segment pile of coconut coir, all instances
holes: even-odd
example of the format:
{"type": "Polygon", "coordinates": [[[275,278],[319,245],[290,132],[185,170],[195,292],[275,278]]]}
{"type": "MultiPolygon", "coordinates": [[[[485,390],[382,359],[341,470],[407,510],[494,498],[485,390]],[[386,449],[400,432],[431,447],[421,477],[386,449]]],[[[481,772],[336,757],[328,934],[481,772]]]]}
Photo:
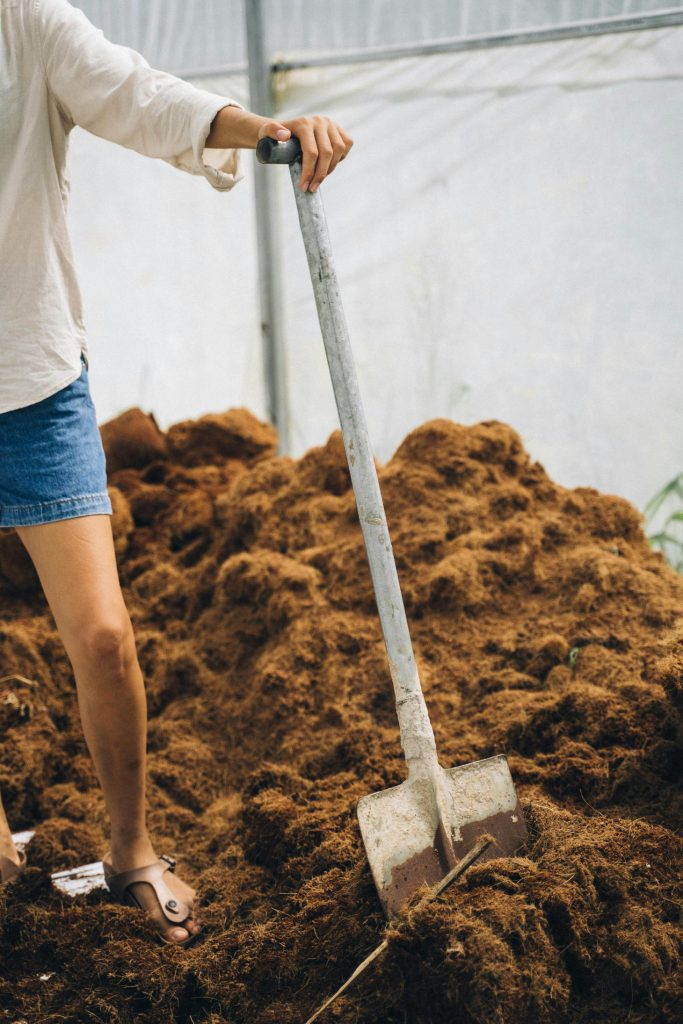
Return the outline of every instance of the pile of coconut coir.
{"type": "MultiPolygon", "coordinates": [[[[104,426],[120,574],[136,634],[149,702],[149,822],[157,850],[177,856],[181,875],[197,886],[208,928],[205,942],[188,950],[159,945],[142,911],[111,904],[102,890],[74,900],[51,887],[48,872],[100,859],[107,847],[107,817],[80,727],[73,676],[31,567],[15,535],[3,530],[0,547],[0,788],[13,829],[37,828],[28,850],[31,869],[0,892],[0,1018],[4,1021],[229,1024],[301,1023],[381,940],[385,924],[360,840],[354,809],[360,796],[402,782],[404,771],[389,674],[340,435],[298,460],[276,456],[274,431],[241,409],[177,424],[162,435],[152,418],[133,410],[104,426]]],[[[681,797],[683,682],[683,584],[645,540],[640,515],[623,499],[556,485],[528,458],[515,431],[495,421],[467,427],[439,419],[413,431],[379,473],[413,639],[443,766],[506,753],[525,811],[530,841],[517,857],[475,865],[436,902],[413,908],[391,928],[388,951],[321,1019],[357,1024],[503,1024],[675,1022],[681,1019],[681,797]]]]}

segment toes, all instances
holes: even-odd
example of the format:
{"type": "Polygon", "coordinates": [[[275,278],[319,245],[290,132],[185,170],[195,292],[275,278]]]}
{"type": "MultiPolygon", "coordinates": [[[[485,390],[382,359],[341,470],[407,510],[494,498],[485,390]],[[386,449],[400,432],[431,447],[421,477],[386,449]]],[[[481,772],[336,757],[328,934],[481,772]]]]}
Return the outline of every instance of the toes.
{"type": "MultiPolygon", "coordinates": [[[[180,925],[174,925],[164,914],[155,890],[148,881],[133,882],[129,891],[134,895],[136,904],[147,912],[162,937],[171,943],[178,944],[183,943],[202,929],[201,924],[196,915],[188,918],[180,925]]],[[[188,890],[189,894],[195,895],[193,890],[188,890]]],[[[189,901],[191,906],[191,895],[189,901]]],[[[178,893],[178,898],[182,898],[178,893]]]]}
{"type": "Polygon", "coordinates": [[[183,924],[183,928],[187,929],[191,934],[196,934],[200,929],[200,924],[195,915],[186,919],[183,924]]]}
{"type": "Polygon", "coordinates": [[[187,918],[183,926],[171,928],[165,936],[175,942],[181,942],[186,940],[189,936],[193,936],[202,930],[201,923],[194,918],[187,918]]]}

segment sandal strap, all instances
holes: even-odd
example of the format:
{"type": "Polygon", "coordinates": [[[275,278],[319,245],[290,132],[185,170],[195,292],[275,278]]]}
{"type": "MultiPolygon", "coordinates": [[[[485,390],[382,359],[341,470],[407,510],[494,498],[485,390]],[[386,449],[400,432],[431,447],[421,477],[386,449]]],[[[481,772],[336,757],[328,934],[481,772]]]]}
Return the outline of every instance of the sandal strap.
{"type": "Polygon", "coordinates": [[[105,880],[110,891],[113,895],[122,900],[132,899],[137,905],[137,901],[132,893],[126,892],[134,882],[145,882],[152,886],[165,916],[172,922],[178,924],[192,916],[192,907],[176,896],[166,883],[163,877],[166,871],[175,869],[175,861],[171,858],[162,856],[155,862],[137,869],[111,874],[105,868],[105,880]]]}

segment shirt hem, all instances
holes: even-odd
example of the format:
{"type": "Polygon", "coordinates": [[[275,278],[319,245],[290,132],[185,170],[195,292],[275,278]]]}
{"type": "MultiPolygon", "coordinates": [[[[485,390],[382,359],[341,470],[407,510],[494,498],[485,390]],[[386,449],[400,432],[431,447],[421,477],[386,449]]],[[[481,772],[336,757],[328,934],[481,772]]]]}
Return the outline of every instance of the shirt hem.
{"type": "Polygon", "coordinates": [[[7,408],[0,408],[0,416],[6,413],[17,411],[27,408],[51,397],[59,391],[73,383],[79,378],[82,371],[82,366],[77,372],[71,371],[69,375],[56,385],[52,384],[45,392],[41,392],[38,398],[33,398],[27,403],[23,403],[20,405],[13,405],[7,408]]]}

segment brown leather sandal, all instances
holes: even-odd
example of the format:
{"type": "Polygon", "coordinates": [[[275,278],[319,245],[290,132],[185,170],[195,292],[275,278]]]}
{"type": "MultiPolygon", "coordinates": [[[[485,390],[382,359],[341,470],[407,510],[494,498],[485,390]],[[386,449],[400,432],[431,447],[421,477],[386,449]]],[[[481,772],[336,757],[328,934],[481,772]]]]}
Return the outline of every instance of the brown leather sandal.
{"type": "Polygon", "coordinates": [[[24,850],[18,851],[20,860],[18,864],[3,855],[0,855],[0,884],[4,884],[20,874],[27,867],[27,859],[24,850]]]}
{"type": "MultiPolygon", "coordinates": [[[[176,897],[163,878],[166,871],[175,871],[176,860],[166,855],[162,855],[157,861],[137,869],[116,873],[107,861],[102,861],[105,882],[110,892],[119,902],[128,904],[147,910],[139,902],[130,887],[134,882],[145,882],[151,885],[154,890],[164,915],[169,922],[182,927],[185,920],[193,916],[193,907],[176,897]]],[[[161,943],[184,947],[194,943],[204,932],[198,931],[182,941],[175,941],[165,938],[161,933],[157,933],[161,943]]]]}

